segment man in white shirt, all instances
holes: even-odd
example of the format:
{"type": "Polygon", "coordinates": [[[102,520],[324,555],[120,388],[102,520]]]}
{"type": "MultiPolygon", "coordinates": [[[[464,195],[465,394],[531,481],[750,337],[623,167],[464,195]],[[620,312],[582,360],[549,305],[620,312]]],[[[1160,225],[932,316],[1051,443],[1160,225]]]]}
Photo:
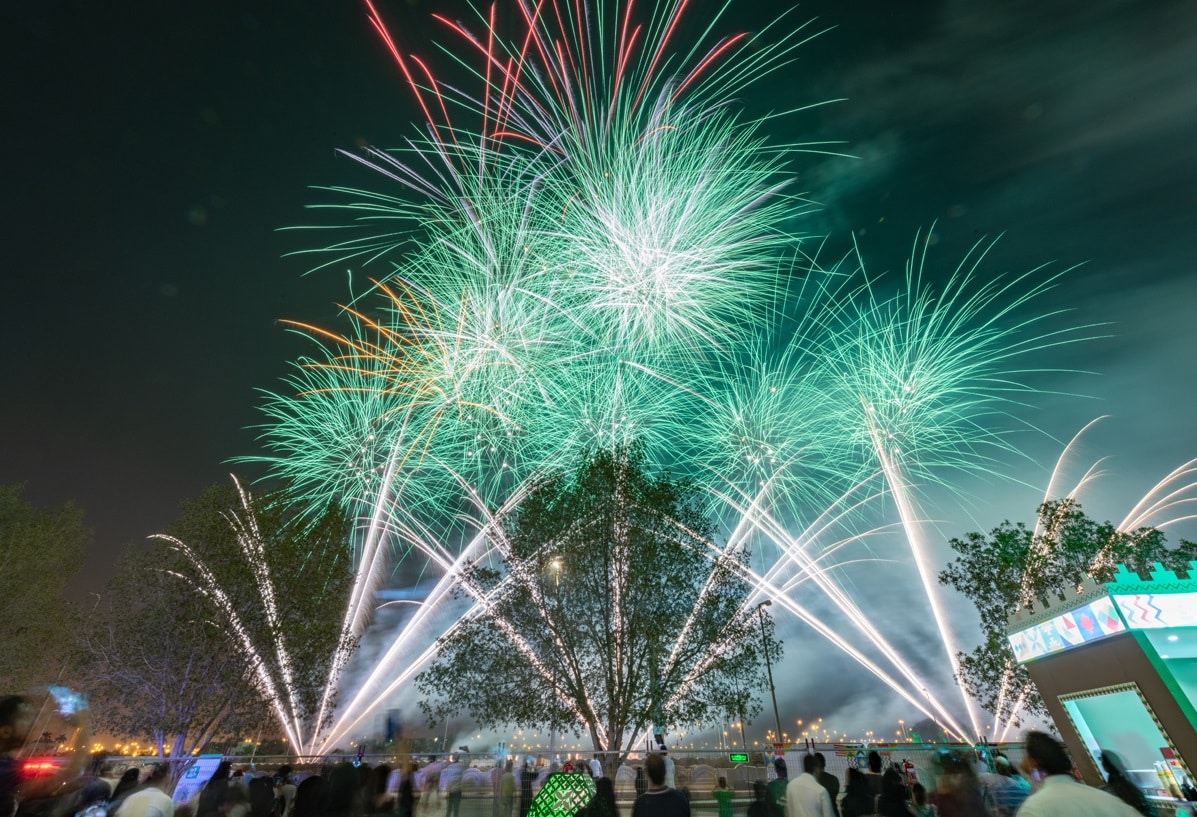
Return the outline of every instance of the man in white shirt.
{"type": "Polygon", "coordinates": [[[803,756],[803,774],[789,782],[786,788],[785,803],[785,817],[834,817],[829,793],[820,783],[814,774],[818,767],[818,760],[814,755],[809,753],[803,756]]]}
{"type": "Polygon", "coordinates": [[[124,799],[116,813],[120,817],[174,817],[174,804],[171,797],[164,791],[169,783],[169,763],[160,763],[153,767],[142,787],[124,799]]]}
{"type": "Polygon", "coordinates": [[[592,777],[596,780],[603,776],[602,764],[597,755],[596,755],[590,760],[589,764],[592,777]]]}
{"type": "Polygon", "coordinates": [[[667,747],[661,743],[659,752],[664,760],[665,770],[665,776],[664,780],[665,784],[668,788],[676,788],[675,781],[675,762],[667,755],[667,747]]]}
{"type": "Polygon", "coordinates": [[[1027,798],[1017,812],[1017,817],[1141,817],[1137,811],[1115,796],[1077,782],[1071,773],[1072,764],[1063,745],[1044,733],[1033,731],[1027,733],[1023,766],[1029,776],[1043,778],[1043,786],[1027,798]]]}

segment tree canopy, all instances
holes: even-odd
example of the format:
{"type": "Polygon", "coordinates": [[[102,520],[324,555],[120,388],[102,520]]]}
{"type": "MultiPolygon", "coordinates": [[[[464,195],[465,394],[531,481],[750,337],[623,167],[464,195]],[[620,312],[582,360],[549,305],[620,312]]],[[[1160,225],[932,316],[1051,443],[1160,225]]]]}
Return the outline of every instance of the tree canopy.
{"type": "MultiPolygon", "coordinates": [[[[752,587],[744,577],[745,552],[716,545],[714,525],[701,509],[692,484],[647,473],[641,449],[634,445],[585,455],[575,471],[544,481],[509,515],[496,521],[490,532],[493,559],[471,565],[457,578],[460,595],[486,601],[439,641],[437,655],[416,682],[431,699],[423,705],[431,720],[466,712],[483,727],[511,724],[588,733],[597,751],[625,752],[649,726],[677,726],[760,712],[755,694],[763,685],[762,636],[754,609],[745,609],[752,587]]],[[[771,619],[764,619],[771,656],[780,655],[771,619]]]]}
{"type": "Polygon", "coordinates": [[[106,584],[99,604],[78,622],[80,686],[88,692],[97,728],[112,735],[151,741],[160,753],[168,748],[172,757],[186,757],[219,735],[228,734],[261,708],[246,658],[235,649],[228,633],[214,621],[205,600],[185,587],[170,571],[183,566],[165,544],[158,543],[148,550],[130,548],[119,562],[117,574],[106,584]]]}
{"type": "Polygon", "coordinates": [[[333,701],[324,699],[324,690],[337,676],[355,645],[341,630],[344,608],[352,578],[347,544],[349,524],[341,510],[332,507],[314,518],[298,516],[285,490],[251,495],[235,483],[215,485],[188,504],[168,533],[153,537],[149,552],[133,548],[104,593],[102,606],[80,628],[88,685],[97,701],[97,719],[115,734],[150,737],[161,749],[170,744],[174,756],[190,752],[234,728],[248,711],[256,728],[272,715],[280,733],[302,743],[331,718],[333,701]]]}
{"type": "Polygon", "coordinates": [[[0,489],[0,619],[5,622],[4,649],[0,651],[0,689],[14,691],[53,682],[69,649],[69,625],[63,593],[67,585],[79,572],[85,547],[92,535],[84,525],[82,511],[72,504],[47,509],[33,506],[23,498],[24,485],[2,485],[0,489]]]}
{"type": "Polygon", "coordinates": [[[984,640],[972,653],[959,653],[961,681],[976,700],[1000,718],[1018,723],[1022,713],[1045,716],[1047,712],[1024,666],[1017,664],[1006,636],[1007,617],[1031,600],[1050,600],[1081,583],[1087,576],[1097,582],[1111,581],[1119,563],[1146,577],[1156,562],[1183,573],[1191,560],[1197,559],[1197,544],[1182,540],[1177,547],[1170,549],[1162,532],[1151,527],[1121,532],[1114,523],[1091,520],[1074,500],[1060,500],[1043,504],[1039,509],[1040,528],[1005,521],[987,535],[975,532],[948,542],[958,556],[939,576],[940,581],[965,595],[977,606],[984,640]]]}

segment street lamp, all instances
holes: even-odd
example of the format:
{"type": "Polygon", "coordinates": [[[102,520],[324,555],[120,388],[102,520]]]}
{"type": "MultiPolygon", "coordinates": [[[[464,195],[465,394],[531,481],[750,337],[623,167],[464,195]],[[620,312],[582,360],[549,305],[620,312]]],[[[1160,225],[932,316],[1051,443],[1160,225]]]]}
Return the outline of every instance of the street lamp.
{"type": "Polygon", "coordinates": [[[772,605],[772,600],[767,599],[757,605],[757,610],[762,636],[762,644],[764,655],[775,720],[776,733],[780,741],[782,732],[780,722],[774,684],[771,672],[771,665],[769,657],[767,638],[763,616],[763,608],[772,605]]]}

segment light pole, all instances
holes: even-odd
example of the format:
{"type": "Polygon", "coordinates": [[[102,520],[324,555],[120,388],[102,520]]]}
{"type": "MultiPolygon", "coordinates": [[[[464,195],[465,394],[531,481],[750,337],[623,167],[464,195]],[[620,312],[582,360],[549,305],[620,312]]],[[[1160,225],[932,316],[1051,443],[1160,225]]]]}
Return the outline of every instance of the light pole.
{"type": "Polygon", "coordinates": [[[777,740],[781,740],[782,733],[774,685],[771,670],[771,664],[769,656],[767,638],[763,616],[763,608],[772,605],[772,600],[767,599],[758,604],[756,609],[760,625],[762,637],[762,644],[773,707],[777,740]]]}
{"type": "MultiPolygon", "coordinates": [[[[558,609],[560,608],[560,578],[562,566],[560,557],[553,559],[550,565],[553,571],[555,579],[555,588],[554,595],[555,603],[558,609]]],[[[550,769],[552,769],[555,759],[555,729],[551,728],[549,734],[549,759],[550,769]]]]}

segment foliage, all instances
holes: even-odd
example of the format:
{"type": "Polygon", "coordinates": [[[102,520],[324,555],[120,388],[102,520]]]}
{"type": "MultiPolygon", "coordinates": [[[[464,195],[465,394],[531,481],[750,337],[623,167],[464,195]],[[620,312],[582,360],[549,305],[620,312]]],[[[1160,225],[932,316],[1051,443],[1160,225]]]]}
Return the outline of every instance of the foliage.
{"type": "Polygon", "coordinates": [[[232,485],[216,485],[188,504],[168,534],[154,537],[149,554],[130,553],[103,596],[103,606],[80,629],[89,685],[98,702],[97,715],[103,726],[120,735],[149,736],[161,749],[170,744],[173,757],[193,751],[246,722],[259,729],[268,712],[275,714],[282,733],[292,737],[305,720],[314,727],[326,681],[342,667],[354,644],[341,636],[340,621],[351,578],[345,543],[349,526],[343,514],[334,508],[310,521],[294,519],[284,491],[253,497],[232,485]]]}
{"type": "Polygon", "coordinates": [[[68,618],[62,591],[79,570],[85,546],[92,534],[84,526],[82,511],[72,504],[50,509],[36,508],[23,499],[23,485],[0,485],[0,617],[5,622],[4,649],[0,651],[0,689],[14,691],[53,681],[63,663],[69,642],[68,618]]]}
{"type": "MultiPolygon", "coordinates": [[[[417,680],[422,691],[436,699],[423,705],[431,720],[463,711],[484,727],[507,723],[588,732],[597,751],[627,751],[649,725],[677,726],[715,720],[744,706],[751,717],[760,707],[742,694],[763,685],[762,638],[755,611],[744,609],[752,588],[742,575],[747,555],[739,549],[720,549],[713,540],[713,524],[699,508],[698,493],[689,483],[647,473],[643,450],[635,444],[591,453],[574,471],[539,484],[517,509],[490,532],[500,556],[492,563],[474,563],[459,578],[459,593],[489,601],[438,641],[438,655],[417,680]]],[[[772,656],[780,654],[771,619],[765,619],[772,656]]]]}
{"type": "Polygon", "coordinates": [[[285,736],[300,744],[329,722],[335,700],[324,693],[331,689],[358,642],[343,632],[342,620],[352,580],[348,543],[350,524],[343,510],[332,505],[313,515],[307,507],[301,512],[288,491],[280,490],[251,496],[234,480],[232,486],[214,486],[206,492],[169,535],[161,537],[184,557],[186,566],[176,575],[209,601],[215,619],[234,634],[236,648],[247,655],[262,693],[285,736]]]}
{"type": "Polygon", "coordinates": [[[159,751],[169,749],[172,757],[182,757],[205,747],[209,741],[244,722],[259,705],[246,659],[235,649],[229,634],[211,619],[211,612],[202,597],[187,590],[169,571],[183,567],[177,554],[160,542],[145,552],[143,548],[130,548],[121,561],[116,576],[106,584],[99,605],[78,623],[82,687],[90,694],[97,729],[117,736],[151,741],[159,751]]]}
{"type": "Polygon", "coordinates": [[[1007,617],[1031,599],[1050,600],[1079,585],[1087,576],[1098,582],[1111,582],[1118,564],[1146,576],[1157,562],[1182,573],[1197,556],[1197,544],[1181,540],[1179,546],[1170,549],[1161,530],[1146,527],[1123,532],[1110,522],[1099,523],[1085,515],[1080,505],[1071,499],[1044,503],[1039,509],[1040,528],[1005,521],[987,536],[976,532],[948,542],[958,555],[948,568],[940,573],[939,581],[966,595],[978,608],[984,642],[969,654],[960,653],[961,680],[974,698],[1000,718],[1019,720],[1019,702],[1026,713],[1045,716],[1045,708],[1024,667],[1016,662],[1006,637],[1007,617]]]}

